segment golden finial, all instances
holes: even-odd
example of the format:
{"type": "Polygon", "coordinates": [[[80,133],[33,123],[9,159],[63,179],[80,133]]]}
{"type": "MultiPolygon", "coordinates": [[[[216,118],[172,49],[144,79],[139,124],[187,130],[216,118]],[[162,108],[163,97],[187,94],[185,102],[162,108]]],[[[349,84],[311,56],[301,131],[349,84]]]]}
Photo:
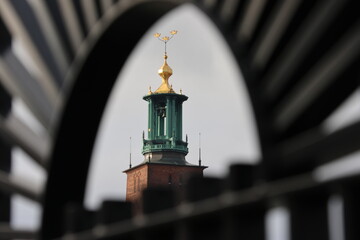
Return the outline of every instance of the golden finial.
{"type": "Polygon", "coordinates": [[[173,73],[171,68],[170,67],[167,63],[167,58],[168,58],[167,54],[166,47],[167,42],[171,40],[175,34],[179,31],[173,30],[171,31],[170,32],[171,37],[167,36],[161,37],[161,34],[159,33],[155,33],[154,36],[155,37],[159,39],[160,41],[164,42],[165,50],[164,59],[164,63],[159,70],[158,73],[162,78],[162,83],[159,88],[154,92],[156,93],[174,93],[176,92],[172,89],[172,85],[169,85],[168,79],[172,74],[173,73]]]}
{"type": "Polygon", "coordinates": [[[159,33],[154,33],[156,34],[152,35],[161,41],[164,42],[165,51],[165,55],[167,54],[166,47],[167,42],[168,42],[173,38],[175,34],[177,34],[178,31],[176,30],[172,30],[171,32],[170,30],[170,35],[172,36],[168,37],[170,36],[159,37],[162,35],[159,33]]]}
{"type": "Polygon", "coordinates": [[[149,86],[149,90],[148,95],[152,94],[153,93],[151,89],[151,86],[149,86]]]}
{"type": "Polygon", "coordinates": [[[180,89],[180,93],[182,96],[182,89],[180,89]]]}

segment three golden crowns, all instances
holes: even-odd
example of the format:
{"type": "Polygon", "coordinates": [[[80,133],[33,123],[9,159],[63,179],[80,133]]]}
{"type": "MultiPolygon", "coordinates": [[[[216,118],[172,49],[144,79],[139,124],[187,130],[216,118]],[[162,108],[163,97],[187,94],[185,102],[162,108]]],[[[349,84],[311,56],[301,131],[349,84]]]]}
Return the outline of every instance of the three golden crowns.
{"type": "MultiPolygon", "coordinates": [[[[154,36],[155,37],[164,43],[165,48],[164,63],[158,72],[159,74],[162,78],[162,83],[159,88],[154,92],[156,93],[174,93],[176,92],[172,89],[172,85],[169,84],[168,80],[169,78],[172,74],[172,69],[168,65],[166,60],[167,58],[166,46],[167,42],[171,40],[178,31],[174,30],[170,31],[170,36],[163,36],[162,38],[160,33],[155,33],[154,36]]],[[[148,95],[153,94],[152,90],[151,92],[151,87],[149,87],[149,90],[148,95]]],[[[180,89],[180,94],[182,94],[182,92],[180,89]]]]}
{"type": "Polygon", "coordinates": [[[163,36],[162,38],[160,33],[154,33],[156,34],[152,35],[161,41],[164,42],[165,46],[165,55],[167,54],[166,50],[166,46],[167,42],[171,40],[178,31],[177,30],[174,30],[170,31],[170,36],[163,36]]]}

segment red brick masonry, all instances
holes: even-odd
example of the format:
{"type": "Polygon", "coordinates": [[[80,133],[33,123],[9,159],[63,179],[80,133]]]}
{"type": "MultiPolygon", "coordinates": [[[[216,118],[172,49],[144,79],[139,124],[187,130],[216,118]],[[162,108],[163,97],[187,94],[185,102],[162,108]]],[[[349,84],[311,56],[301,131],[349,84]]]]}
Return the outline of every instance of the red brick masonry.
{"type": "Polygon", "coordinates": [[[134,202],[140,200],[142,190],[149,187],[164,186],[170,186],[176,189],[181,189],[184,182],[188,176],[193,175],[199,175],[203,176],[203,170],[207,167],[201,166],[184,166],[167,164],[151,163],[146,163],[139,165],[125,171],[124,171],[127,175],[126,201],[130,201],[134,202]]]}

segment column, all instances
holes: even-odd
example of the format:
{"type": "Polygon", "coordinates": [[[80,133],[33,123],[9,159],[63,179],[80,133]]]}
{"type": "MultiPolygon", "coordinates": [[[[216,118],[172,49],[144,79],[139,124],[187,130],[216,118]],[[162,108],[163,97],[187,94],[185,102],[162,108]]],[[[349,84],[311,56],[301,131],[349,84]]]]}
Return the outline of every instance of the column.
{"type": "Polygon", "coordinates": [[[152,134],[153,136],[152,132],[153,130],[152,122],[153,124],[152,109],[152,104],[153,106],[152,101],[150,97],[148,107],[148,126],[147,133],[148,139],[152,139],[152,134]]]}
{"type": "Polygon", "coordinates": [[[171,138],[173,133],[172,132],[172,113],[173,109],[172,104],[172,99],[169,97],[167,97],[166,100],[166,121],[167,121],[166,125],[167,129],[166,132],[166,136],[167,138],[171,138]]]}
{"type": "MultiPolygon", "coordinates": [[[[10,173],[11,169],[11,146],[10,146],[2,139],[0,139],[0,171],[7,173],[10,173]]],[[[0,193],[0,222],[10,222],[11,208],[11,196],[5,193],[1,192],[0,193]]],[[[11,106],[11,98],[9,94],[0,86],[0,114],[4,117],[10,112],[11,106]]]]}

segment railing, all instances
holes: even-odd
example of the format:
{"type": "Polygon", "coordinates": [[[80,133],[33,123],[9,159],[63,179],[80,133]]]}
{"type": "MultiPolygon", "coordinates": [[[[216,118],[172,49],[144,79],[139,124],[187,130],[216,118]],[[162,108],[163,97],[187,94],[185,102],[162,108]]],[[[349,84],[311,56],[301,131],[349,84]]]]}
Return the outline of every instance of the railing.
{"type": "Polygon", "coordinates": [[[152,151],[156,151],[169,150],[183,152],[188,152],[187,143],[182,141],[176,140],[174,140],[174,142],[170,140],[163,140],[157,139],[159,140],[144,140],[143,153],[146,153],[152,151]]]}

